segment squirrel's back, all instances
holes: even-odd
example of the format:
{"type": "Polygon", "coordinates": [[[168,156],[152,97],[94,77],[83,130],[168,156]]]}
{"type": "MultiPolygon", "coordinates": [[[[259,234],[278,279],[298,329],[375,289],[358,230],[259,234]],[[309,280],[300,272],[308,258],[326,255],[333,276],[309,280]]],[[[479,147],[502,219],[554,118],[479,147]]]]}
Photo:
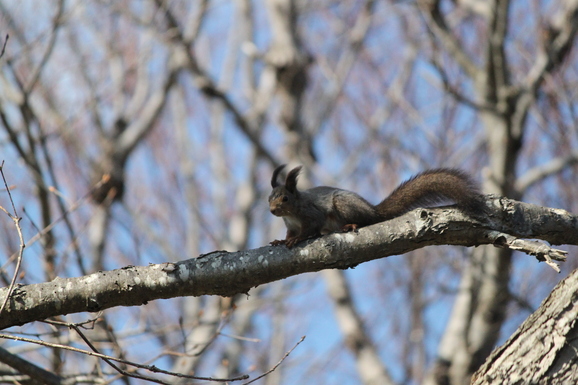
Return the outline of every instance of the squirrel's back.
{"type": "Polygon", "coordinates": [[[465,173],[456,169],[440,168],[425,171],[400,184],[389,196],[376,206],[376,208],[383,220],[391,219],[415,208],[435,205],[450,201],[454,202],[463,209],[472,214],[482,214],[485,209],[484,203],[477,184],[465,173]]]}

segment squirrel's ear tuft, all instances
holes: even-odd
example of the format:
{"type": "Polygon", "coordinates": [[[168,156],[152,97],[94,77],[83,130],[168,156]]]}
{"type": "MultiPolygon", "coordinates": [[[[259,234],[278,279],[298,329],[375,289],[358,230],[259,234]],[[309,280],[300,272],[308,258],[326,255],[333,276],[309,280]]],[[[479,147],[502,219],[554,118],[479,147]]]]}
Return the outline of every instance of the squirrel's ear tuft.
{"type": "Polygon", "coordinates": [[[274,189],[275,188],[279,185],[278,181],[278,177],[279,173],[287,166],[284,164],[279,166],[274,170],[271,181],[271,185],[274,189]]]}
{"type": "Polygon", "coordinates": [[[287,190],[293,193],[297,191],[297,179],[302,168],[302,166],[298,166],[291,170],[287,175],[286,179],[285,186],[287,190]]]}

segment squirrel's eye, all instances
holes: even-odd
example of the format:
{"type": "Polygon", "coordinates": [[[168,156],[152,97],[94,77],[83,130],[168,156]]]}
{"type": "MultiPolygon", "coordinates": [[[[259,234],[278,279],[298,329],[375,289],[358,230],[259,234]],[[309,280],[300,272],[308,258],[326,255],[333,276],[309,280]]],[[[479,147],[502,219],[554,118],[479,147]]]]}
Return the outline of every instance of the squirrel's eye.
{"type": "Polygon", "coordinates": [[[287,202],[289,200],[288,196],[283,196],[282,201],[283,202],[287,202]]]}

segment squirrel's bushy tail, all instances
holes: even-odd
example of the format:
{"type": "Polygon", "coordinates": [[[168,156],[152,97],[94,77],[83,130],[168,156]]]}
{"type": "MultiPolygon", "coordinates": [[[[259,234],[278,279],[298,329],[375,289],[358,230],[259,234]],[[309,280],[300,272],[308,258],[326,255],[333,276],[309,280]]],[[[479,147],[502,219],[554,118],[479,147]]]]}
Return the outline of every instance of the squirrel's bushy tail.
{"type": "Polygon", "coordinates": [[[394,218],[418,207],[430,207],[451,201],[455,202],[460,208],[471,214],[482,214],[485,210],[485,205],[476,183],[465,173],[456,169],[439,168],[425,171],[402,183],[386,198],[375,207],[383,220],[394,218]]]}

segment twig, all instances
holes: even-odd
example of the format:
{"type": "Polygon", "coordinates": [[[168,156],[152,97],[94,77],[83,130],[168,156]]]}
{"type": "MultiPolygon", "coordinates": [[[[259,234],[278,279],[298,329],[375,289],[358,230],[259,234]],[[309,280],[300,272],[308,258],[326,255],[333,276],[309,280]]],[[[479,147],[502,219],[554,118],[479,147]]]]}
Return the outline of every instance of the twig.
{"type": "Polygon", "coordinates": [[[6,46],[9,38],[9,34],[6,34],[5,40],[1,51],[0,54],[0,58],[4,55],[6,46]]]}
{"type": "Polygon", "coordinates": [[[18,215],[12,197],[9,186],[8,185],[4,173],[3,174],[4,160],[0,165],[0,172],[7,192],[12,206],[13,214],[9,213],[4,207],[0,206],[0,209],[6,213],[13,221],[17,230],[20,241],[20,245],[18,253],[17,261],[13,276],[5,299],[0,309],[0,315],[5,307],[10,297],[14,287],[21,266],[24,248],[26,247],[24,240],[20,223],[21,218],[18,215]]]}
{"type": "MultiPolygon", "coordinates": [[[[257,133],[257,123],[253,121],[243,114],[241,110],[236,106],[231,98],[226,91],[220,89],[206,71],[198,63],[190,48],[191,42],[185,37],[181,27],[172,11],[164,6],[164,0],[156,0],[157,7],[161,10],[167,22],[172,35],[172,40],[185,50],[187,63],[186,67],[192,72],[195,77],[196,86],[206,97],[219,100],[231,114],[241,132],[256,146],[258,152],[266,158],[272,164],[279,164],[271,152],[264,146],[257,133]]],[[[193,35],[188,38],[194,38],[193,35]]]]}
{"type": "MultiPolygon", "coordinates": [[[[99,311],[96,316],[90,319],[81,322],[75,323],[74,324],[75,326],[80,327],[86,330],[93,330],[96,323],[97,322],[102,320],[101,318],[103,311],[99,311]],[[91,325],[88,327],[84,325],[88,325],[89,324],[91,325]]],[[[56,326],[63,326],[69,328],[70,328],[70,323],[66,322],[47,319],[40,321],[41,322],[56,326]]]]}
{"type": "Polygon", "coordinates": [[[307,336],[303,336],[289,351],[285,353],[285,354],[278,363],[269,370],[268,371],[253,379],[241,385],[247,385],[254,382],[267,375],[274,371],[289,355],[306,337],[307,336]]]}
{"type": "MultiPolygon", "coordinates": [[[[104,357],[102,359],[110,366],[115,370],[122,375],[161,384],[169,384],[169,383],[156,379],[149,377],[136,373],[132,373],[122,369],[116,365],[110,360],[104,357]]],[[[78,326],[74,324],[69,324],[69,328],[73,329],[81,338],[94,352],[99,353],[99,352],[96,348],[84,334],[80,330],[78,326]]]]}
{"type": "MultiPolygon", "coordinates": [[[[117,362],[138,368],[147,370],[154,373],[159,373],[184,378],[218,382],[229,382],[247,379],[250,376],[246,375],[225,379],[219,378],[192,376],[160,369],[153,365],[145,365],[95,352],[60,344],[47,342],[24,337],[13,336],[6,334],[0,334],[0,338],[23,342],[32,343],[47,347],[67,350],[99,358],[117,362]]],[[[165,383],[155,379],[154,381],[164,384],[165,383]]]]}
{"type": "MultiPolygon", "coordinates": [[[[0,173],[4,182],[5,187],[10,199],[11,204],[13,209],[14,215],[17,216],[17,212],[12,198],[10,189],[5,178],[3,171],[4,164],[4,160],[3,160],[0,165],[0,173]]],[[[13,216],[9,213],[4,209],[3,209],[8,215],[12,217],[13,216]]]]}
{"type": "Polygon", "coordinates": [[[9,380],[6,375],[3,375],[3,383],[11,383],[15,384],[26,383],[41,383],[47,385],[62,385],[65,383],[64,378],[57,374],[49,371],[28,360],[21,357],[17,354],[11,352],[4,347],[0,347],[0,360],[2,364],[10,367],[20,373],[22,381],[21,383],[16,380],[9,380]],[[26,376],[31,380],[29,381],[25,381],[26,376]]]}
{"type": "Polygon", "coordinates": [[[552,248],[542,242],[522,239],[520,239],[511,235],[492,230],[488,236],[494,241],[494,246],[514,250],[521,251],[527,254],[535,256],[539,261],[543,261],[560,274],[560,268],[554,261],[566,262],[567,251],[552,248]]]}
{"type": "Polygon", "coordinates": [[[228,334],[221,332],[219,332],[219,335],[242,341],[253,342],[257,343],[262,341],[260,340],[262,339],[256,338],[243,337],[238,335],[228,334]]]}
{"type": "MultiPolygon", "coordinates": [[[[83,205],[94,191],[102,186],[103,180],[101,180],[92,187],[87,193],[72,204],[61,216],[57,218],[51,223],[41,230],[36,226],[32,220],[31,221],[32,225],[37,229],[37,233],[33,236],[26,242],[27,246],[30,246],[35,243],[45,235],[51,230],[59,223],[64,220],[65,220],[67,215],[75,211],[83,205]]],[[[17,253],[15,253],[9,258],[7,263],[12,261],[17,255],[17,253]]],[[[0,271],[4,268],[0,267],[0,271]]],[[[48,190],[52,192],[54,190],[48,190]]]]}
{"type": "Polygon", "coordinates": [[[567,167],[578,163],[578,150],[572,152],[568,155],[561,157],[554,158],[540,166],[534,167],[518,179],[515,184],[516,191],[523,193],[530,187],[535,184],[552,175],[557,174],[567,167]]]}

